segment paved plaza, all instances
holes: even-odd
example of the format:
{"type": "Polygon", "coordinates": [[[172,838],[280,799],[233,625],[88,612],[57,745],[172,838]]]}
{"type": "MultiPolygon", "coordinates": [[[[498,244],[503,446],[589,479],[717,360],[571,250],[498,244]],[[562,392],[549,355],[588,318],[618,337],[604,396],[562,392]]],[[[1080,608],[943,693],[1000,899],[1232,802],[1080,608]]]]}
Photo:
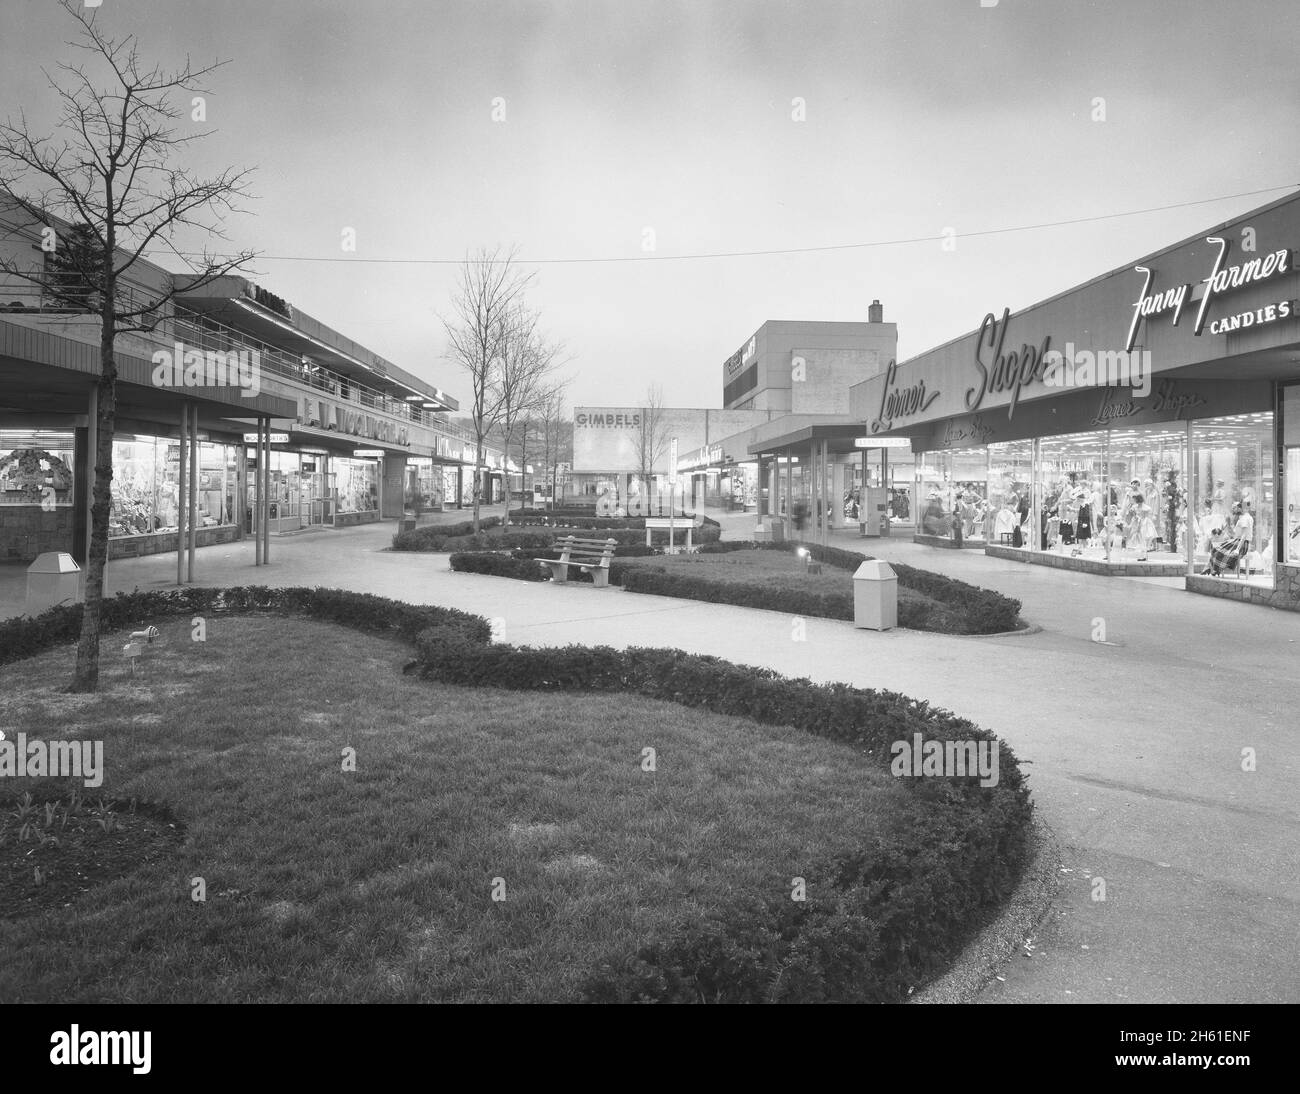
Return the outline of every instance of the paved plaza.
{"type": "MultiPolygon", "coordinates": [[[[270,566],[254,568],[252,542],[205,548],[196,554],[196,584],[329,585],[461,609],[502,620],[508,642],[536,645],[588,644],[672,646],[814,679],[896,690],[952,710],[1002,735],[1026,765],[1039,810],[1064,845],[1063,894],[1042,928],[978,998],[988,1002],[1296,1002],[1300,995],[1290,955],[1300,926],[1300,808],[1297,730],[1300,724],[1300,615],[1187,594],[1178,580],[1097,577],[987,558],[980,552],[922,548],[903,538],[861,540],[847,533],[834,533],[835,544],[945,573],[1018,597],[1036,634],[975,639],[907,631],[869,632],[840,621],[809,619],[801,642],[784,614],[569,585],[533,584],[449,571],[447,556],[388,552],[394,524],[273,538],[270,566]],[[1242,771],[1242,749],[1257,755],[1257,771],[1242,771]]],[[[108,592],[174,586],[174,554],[111,562],[108,592]]],[[[22,612],[25,576],[21,566],[0,568],[0,617],[22,612]]],[[[754,517],[722,516],[726,538],[746,538],[754,517]]]]}

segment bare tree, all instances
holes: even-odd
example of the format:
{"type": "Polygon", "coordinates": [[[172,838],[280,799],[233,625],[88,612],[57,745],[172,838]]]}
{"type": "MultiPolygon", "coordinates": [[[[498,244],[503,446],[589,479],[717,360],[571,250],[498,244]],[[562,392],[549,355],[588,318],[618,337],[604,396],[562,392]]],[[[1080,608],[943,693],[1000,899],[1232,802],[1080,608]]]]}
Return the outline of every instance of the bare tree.
{"type": "MultiPolygon", "coordinates": [[[[112,38],[95,26],[95,8],[85,15],[72,0],[59,1],[79,26],[79,40],[67,44],[90,55],[87,64],[58,64],[59,77],[44,73],[62,108],[52,136],[33,136],[24,113],[0,126],[0,192],[29,216],[54,258],[33,269],[8,260],[3,271],[38,287],[42,299],[67,312],[97,312],[100,326],[100,356],[90,542],[87,558],[84,608],[71,691],[95,691],[98,685],[100,621],[111,506],[112,457],[116,420],[116,341],[119,333],[152,331],[163,319],[178,286],[170,277],[164,287],[140,288],[131,271],[151,247],[174,247],[178,228],[224,237],[220,219],[246,197],[248,172],[229,169],[206,180],[170,165],[177,148],[208,133],[177,134],[171,125],[183,112],[171,103],[173,94],[196,95],[204,91],[200,81],[226,62],[194,67],[189,61],[172,72],[142,62],[135,37],[112,38]]],[[[206,246],[200,259],[193,260],[185,285],[190,290],[243,267],[256,256],[249,251],[221,258],[208,253],[206,246]]]]}
{"type": "Polygon", "coordinates": [[[668,449],[668,427],[663,405],[662,385],[652,384],[647,391],[645,403],[640,412],[640,422],[635,436],[636,454],[644,489],[647,493],[644,503],[648,507],[650,503],[649,493],[654,475],[666,458],[668,449]]]}
{"type": "Polygon", "coordinates": [[[534,421],[543,455],[542,464],[544,473],[550,482],[552,507],[557,506],[556,495],[558,465],[567,453],[571,461],[572,449],[572,420],[565,422],[565,394],[570,379],[564,379],[551,386],[540,404],[534,421]]]}
{"type": "MultiPolygon", "coordinates": [[[[561,365],[562,346],[545,338],[539,331],[540,316],[537,312],[522,305],[516,308],[509,321],[509,333],[504,346],[498,378],[505,457],[508,463],[511,449],[520,423],[541,410],[547,398],[557,370],[561,365]]],[[[526,429],[521,446],[521,480],[526,458],[526,429]]],[[[509,523],[509,501],[507,497],[506,522],[509,523]]]]}
{"type": "Polygon", "coordinates": [[[516,250],[496,250],[481,249],[462,263],[458,287],[452,299],[452,314],[442,319],[448,340],[447,357],[469,373],[471,391],[471,422],[476,444],[476,478],[473,497],[473,529],[479,532],[481,512],[481,480],[479,468],[483,465],[486,437],[502,423],[505,399],[502,382],[504,359],[512,339],[512,324],[533,274],[521,271],[515,263],[516,250]]]}

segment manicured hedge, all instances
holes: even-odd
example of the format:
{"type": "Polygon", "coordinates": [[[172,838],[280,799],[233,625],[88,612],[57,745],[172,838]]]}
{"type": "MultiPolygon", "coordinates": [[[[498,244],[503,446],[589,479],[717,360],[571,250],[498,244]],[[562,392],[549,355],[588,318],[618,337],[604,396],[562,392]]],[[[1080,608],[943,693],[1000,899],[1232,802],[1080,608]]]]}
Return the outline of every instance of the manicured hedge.
{"type": "Polygon", "coordinates": [[[1014,754],[1003,742],[968,721],[897,693],[783,678],[774,672],[667,649],[523,648],[444,639],[432,631],[416,641],[422,675],[446,683],[527,690],[629,692],[769,724],[788,725],[843,742],[888,768],[894,740],[970,740],[991,742],[999,751],[999,783],[981,788],[976,777],[908,779],[911,801],[890,832],[876,832],[866,843],[807,870],[810,899],[805,904],[778,898],[760,905],[726,908],[595,972],[584,986],[591,1001],[896,1002],[953,959],[974,923],[1008,897],[1026,860],[1032,805],[1014,754]]]}
{"type": "MultiPolygon", "coordinates": [[[[892,561],[890,565],[897,577],[900,588],[907,588],[946,605],[966,621],[970,634],[1000,633],[1017,629],[1022,624],[1019,615],[1022,601],[947,576],[892,561]]],[[[806,549],[814,560],[853,573],[862,562],[874,557],[841,548],[808,543],[754,543],[743,541],[726,541],[702,547],[700,553],[727,553],[744,550],[765,549],[792,552],[800,548],[806,549]]],[[[900,602],[900,626],[911,627],[915,624],[903,621],[903,606],[900,602]]],[[[932,629],[919,625],[916,629],[932,629]]]]}
{"type": "MultiPolygon", "coordinates": [[[[375,595],[323,588],[242,586],[229,588],[198,588],[120,593],[103,601],[101,612],[101,632],[136,629],[166,617],[264,610],[298,613],[374,633],[390,634],[412,643],[421,632],[437,626],[444,634],[457,633],[467,640],[488,642],[491,628],[482,618],[451,608],[412,605],[375,595]]],[[[84,607],[78,604],[58,606],[35,617],[24,616],[0,621],[0,665],[17,661],[54,647],[78,641],[84,607]]]]}
{"type": "MultiPolygon", "coordinates": [[[[557,534],[576,533],[608,533],[619,539],[620,543],[628,543],[638,539],[644,543],[645,517],[597,517],[581,512],[542,513],[537,511],[511,514],[511,527],[545,527],[554,529],[557,534]]],[[[704,516],[702,522],[693,532],[693,542],[704,543],[717,542],[722,534],[719,522],[704,516]]],[[[684,542],[686,528],[693,518],[679,515],[680,524],[675,533],[676,542],[684,542]]],[[[655,542],[667,543],[667,530],[652,532],[655,542]]]]}
{"type": "MultiPolygon", "coordinates": [[[[393,538],[392,549],[398,551],[442,551],[444,541],[474,534],[473,521],[463,521],[451,524],[431,525],[416,528],[410,531],[397,533],[393,538]]],[[[502,518],[491,516],[480,519],[480,531],[500,526],[502,518]]]]}
{"type": "MultiPolygon", "coordinates": [[[[959,612],[970,624],[972,633],[997,633],[1014,630],[1020,625],[1019,614],[1022,601],[950,577],[901,563],[889,563],[898,579],[899,585],[941,602],[959,612]]],[[[862,562],[873,557],[840,548],[809,544],[785,544],[773,545],[792,551],[803,545],[814,559],[840,569],[855,571],[862,562]]]]}
{"type": "MultiPolygon", "coordinates": [[[[104,630],[135,627],[169,616],[262,610],[298,613],[415,642],[421,675],[450,684],[553,691],[631,692],[769,724],[790,725],[843,743],[888,768],[892,741],[914,739],[988,741],[999,749],[999,783],[983,789],[976,778],[919,777],[903,781],[910,792],[890,832],[876,832],[860,846],[806,869],[810,897],[804,904],[784,899],[722,909],[593,972],[583,989],[590,1001],[896,1002],[953,959],[971,926],[1008,897],[1026,860],[1032,804],[1015,756],[1002,741],[966,720],[894,692],[825,685],[671,649],[521,648],[492,643],[488,620],[452,609],[411,605],[371,595],[336,590],[250,586],[227,589],[191,588],[119,595],[104,602],[104,630]]],[[[76,640],[81,606],[63,606],[36,617],[0,621],[0,664],[76,640]]],[[[464,558],[518,561],[507,555],[473,552],[464,558]]]]}
{"type": "Polygon", "coordinates": [[[515,578],[528,581],[543,581],[549,579],[549,573],[541,564],[526,557],[517,557],[508,553],[484,551],[454,552],[450,558],[450,566],[454,571],[515,578]]]}

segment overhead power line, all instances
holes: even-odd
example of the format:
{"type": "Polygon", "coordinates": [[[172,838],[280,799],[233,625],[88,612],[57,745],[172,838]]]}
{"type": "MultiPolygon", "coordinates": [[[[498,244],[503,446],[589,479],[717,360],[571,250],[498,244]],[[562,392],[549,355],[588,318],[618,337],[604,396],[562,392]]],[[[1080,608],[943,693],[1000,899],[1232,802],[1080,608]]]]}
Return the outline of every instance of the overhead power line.
{"type": "MultiPolygon", "coordinates": [[[[520,265],[542,265],[688,261],[820,253],[903,245],[940,242],[949,237],[946,230],[936,235],[831,245],[761,250],[662,255],[654,253],[609,257],[529,258],[520,256],[514,260],[520,265]]],[[[1114,213],[964,232],[952,231],[956,238],[969,239],[1076,225],[1149,214],[1276,192],[1300,186],[1296,183],[1214,197],[1114,213]]],[[[394,265],[462,265],[464,258],[417,258],[273,255],[257,255],[257,261],[389,264],[394,265]]],[[[183,257],[203,257],[191,252],[173,252],[183,257]]]]}

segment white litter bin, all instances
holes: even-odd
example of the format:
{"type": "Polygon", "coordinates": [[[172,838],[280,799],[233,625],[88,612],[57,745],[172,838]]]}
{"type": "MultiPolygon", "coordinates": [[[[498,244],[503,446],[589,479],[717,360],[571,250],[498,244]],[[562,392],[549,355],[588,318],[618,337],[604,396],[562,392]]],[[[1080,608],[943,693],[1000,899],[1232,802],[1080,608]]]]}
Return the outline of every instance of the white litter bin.
{"type": "Polygon", "coordinates": [[[38,556],[27,569],[26,613],[31,616],[63,603],[78,603],[81,599],[81,569],[69,553],[47,552],[38,556]]]}
{"type": "Polygon", "coordinates": [[[854,623],[856,628],[882,630],[891,629],[897,626],[897,577],[889,564],[879,560],[868,560],[860,564],[854,575],[854,602],[855,612],[854,623]]]}

